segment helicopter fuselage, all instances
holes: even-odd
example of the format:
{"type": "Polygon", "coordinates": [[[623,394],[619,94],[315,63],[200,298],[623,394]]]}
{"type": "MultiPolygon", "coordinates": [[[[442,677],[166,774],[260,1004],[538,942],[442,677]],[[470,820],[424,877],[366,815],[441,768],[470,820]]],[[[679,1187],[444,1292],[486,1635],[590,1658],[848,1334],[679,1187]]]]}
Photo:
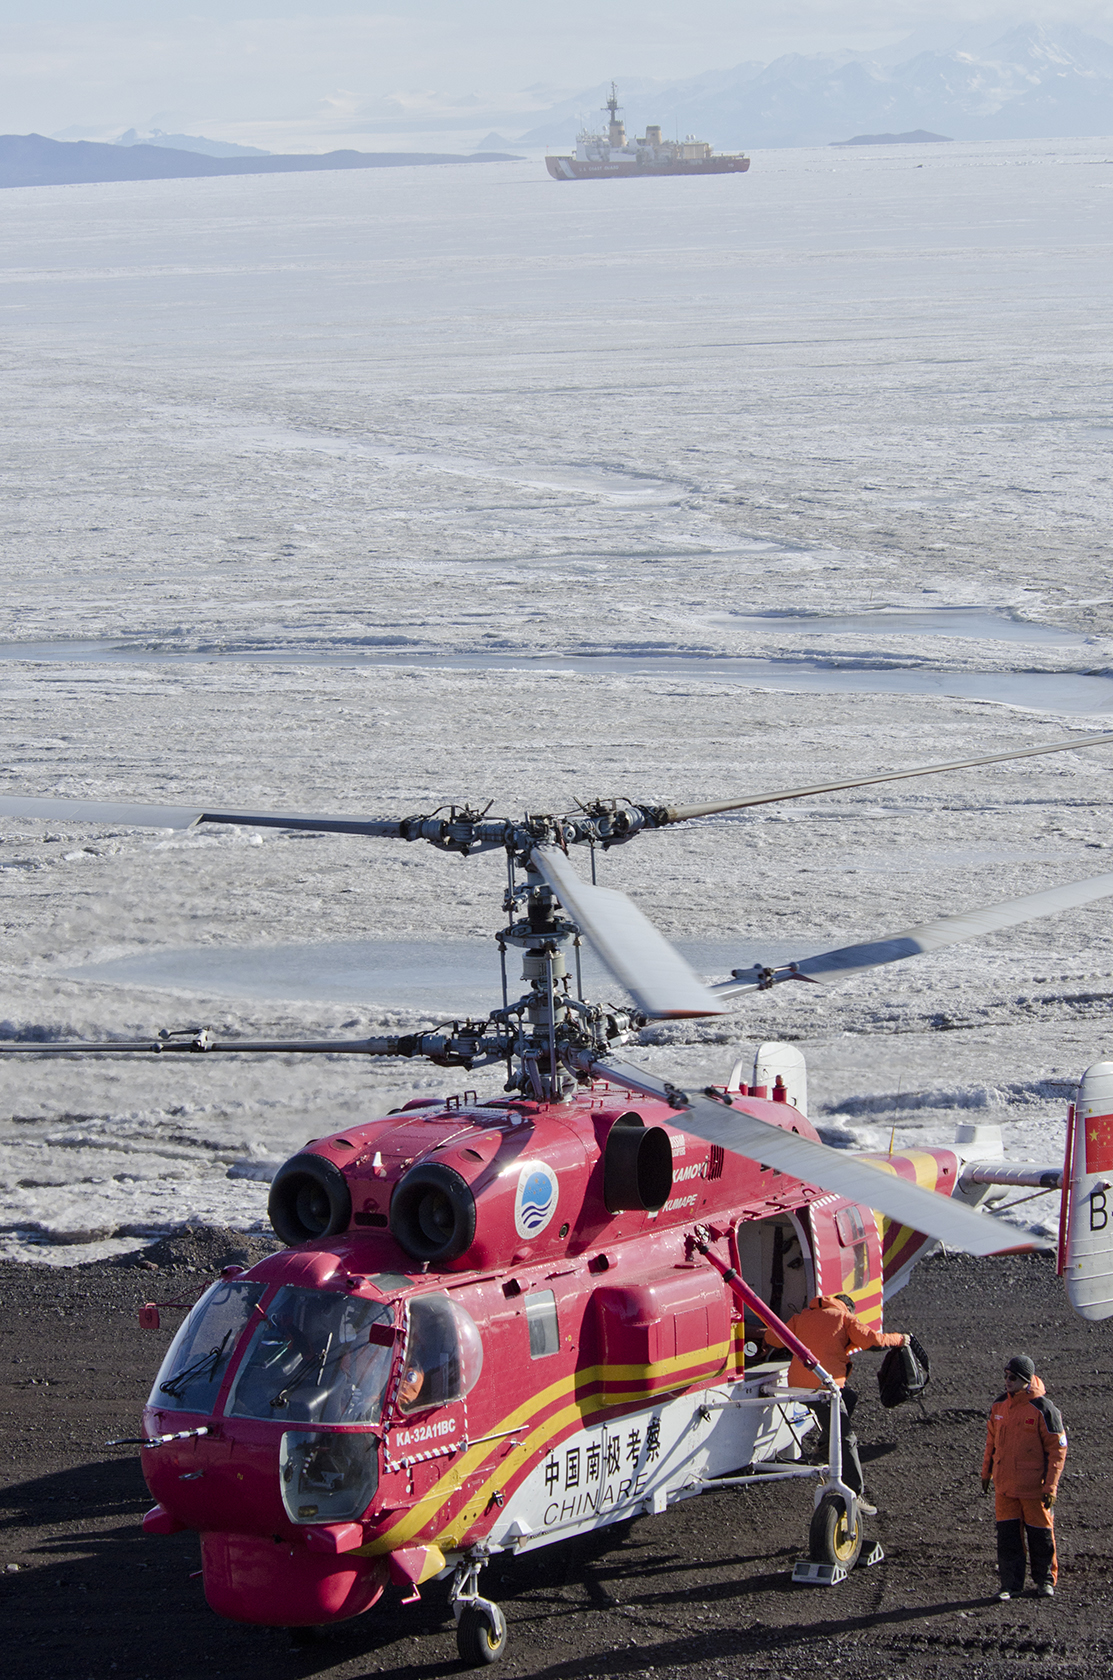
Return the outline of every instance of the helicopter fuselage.
{"type": "MultiPolygon", "coordinates": [[[[677,1128],[673,1109],[597,1083],[561,1103],[463,1098],[421,1105],[309,1144],[274,1181],[271,1216],[288,1237],[315,1220],[322,1230],[241,1273],[230,1267],[191,1313],[164,1360],[143,1419],[147,1438],[142,1467],[157,1504],[145,1522],[149,1532],[199,1531],[206,1593],[214,1610],[239,1620],[277,1625],[317,1624],[367,1610],[390,1580],[418,1585],[470,1558],[530,1549],[692,1496],[753,1465],[795,1458],[811,1415],[784,1388],[784,1367],[757,1355],[760,1331],[689,1240],[697,1226],[736,1255],[742,1276],[778,1316],[789,1317],[817,1293],[849,1292],[861,1317],[880,1329],[888,1251],[890,1276],[909,1264],[914,1234],[885,1228],[870,1210],[703,1142],[677,1128]]],[[[934,1149],[884,1159],[892,1170],[949,1194],[958,1180],[957,1156],[934,1149]]],[[[745,1111],[811,1139],[815,1128],[789,1103],[743,1092],[732,1099],[745,1111]]]]}

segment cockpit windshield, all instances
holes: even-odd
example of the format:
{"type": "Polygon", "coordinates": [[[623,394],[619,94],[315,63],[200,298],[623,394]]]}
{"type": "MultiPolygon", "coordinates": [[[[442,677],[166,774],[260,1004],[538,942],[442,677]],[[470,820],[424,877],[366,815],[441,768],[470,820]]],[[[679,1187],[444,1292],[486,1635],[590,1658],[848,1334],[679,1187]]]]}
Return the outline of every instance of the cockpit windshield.
{"type": "Polygon", "coordinates": [[[229,1415],[287,1422],[336,1423],[371,1423],[378,1422],[392,1358],[389,1334],[374,1342],[368,1338],[374,1326],[392,1327],[392,1310],[387,1306],[331,1291],[286,1287],[280,1289],[259,1321],[238,1372],[226,1407],[229,1415]]]}
{"type": "Polygon", "coordinates": [[[265,1284],[223,1279],[208,1290],[181,1325],[164,1360],[148,1402],[151,1407],[163,1410],[211,1413],[230,1360],[244,1330],[264,1292],[265,1284]]]}

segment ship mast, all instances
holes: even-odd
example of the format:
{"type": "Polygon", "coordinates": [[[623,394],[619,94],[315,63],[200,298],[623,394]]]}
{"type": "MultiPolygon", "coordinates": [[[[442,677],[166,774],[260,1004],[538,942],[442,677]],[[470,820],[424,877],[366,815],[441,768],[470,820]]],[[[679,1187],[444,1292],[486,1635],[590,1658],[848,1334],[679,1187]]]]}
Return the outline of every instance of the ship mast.
{"type": "Polygon", "coordinates": [[[623,149],[626,144],[626,138],[624,122],[618,117],[618,104],[616,86],[612,81],[610,96],[606,103],[606,107],[609,113],[609,131],[608,136],[609,144],[612,148],[623,149]]]}

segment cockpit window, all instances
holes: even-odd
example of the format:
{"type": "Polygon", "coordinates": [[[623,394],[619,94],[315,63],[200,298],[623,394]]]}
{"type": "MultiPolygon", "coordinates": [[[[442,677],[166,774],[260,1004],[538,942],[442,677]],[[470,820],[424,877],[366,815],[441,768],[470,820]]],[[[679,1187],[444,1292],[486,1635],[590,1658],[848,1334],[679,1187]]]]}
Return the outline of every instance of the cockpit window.
{"type": "Polygon", "coordinates": [[[276,1295],[259,1321],[233,1385],[227,1408],[229,1415],[293,1422],[330,1423],[377,1423],[393,1358],[388,1337],[375,1341],[368,1339],[373,1326],[392,1326],[391,1308],[340,1293],[284,1286],[276,1295]]]}
{"type": "Polygon", "coordinates": [[[403,1366],[397,1394],[398,1409],[406,1414],[422,1411],[464,1398],[478,1380],[482,1369],[483,1351],[479,1330],[466,1310],[445,1295],[429,1294],[410,1300],[403,1366]]]}
{"type": "Polygon", "coordinates": [[[349,1432],[332,1430],[291,1430],[283,1433],[280,1451],[280,1487],[287,1515],[296,1523],[334,1522],[360,1517],[366,1510],[378,1487],[378,1444],[375,1436],[365,1431],[349,1432]]]}
{"type": "Polygon", "coordinates": [[[230,1359],[266,1287],[262,1283],[221,1280],[206,1292],[181,1325],[164,1360],[149,1399],[149,1406],[163,1410],[211,1413],[230,1359]]]}

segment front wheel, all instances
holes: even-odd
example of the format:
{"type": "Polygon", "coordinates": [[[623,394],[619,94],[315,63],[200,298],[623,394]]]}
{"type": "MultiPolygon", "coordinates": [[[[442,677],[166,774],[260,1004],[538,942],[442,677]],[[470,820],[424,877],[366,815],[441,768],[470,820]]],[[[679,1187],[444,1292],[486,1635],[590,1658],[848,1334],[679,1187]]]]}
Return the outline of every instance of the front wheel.
{"type": "Polygon", "coordinates": [[[504,1617],[496,1605],[491,1604],[483,1608],[471,1605],[464,1608],[457,1625],[457,1642],[460,1658],[468,1668],[476,1668],[497,1661],[503,1654],[507,1641],[507,1630],[504,1617]]]}
{"type": "Polygon", "coordinates": [[[844,1501],[838,1495],[826,1495],[813,1514],[809,1532],[809,1551],[812,1562],[837,1564],[847,1571],[852,1570],[859,1558],[863,1539],[863,1524],[860,1516],[854,1527],[850,1526],[844,1501]]]}

